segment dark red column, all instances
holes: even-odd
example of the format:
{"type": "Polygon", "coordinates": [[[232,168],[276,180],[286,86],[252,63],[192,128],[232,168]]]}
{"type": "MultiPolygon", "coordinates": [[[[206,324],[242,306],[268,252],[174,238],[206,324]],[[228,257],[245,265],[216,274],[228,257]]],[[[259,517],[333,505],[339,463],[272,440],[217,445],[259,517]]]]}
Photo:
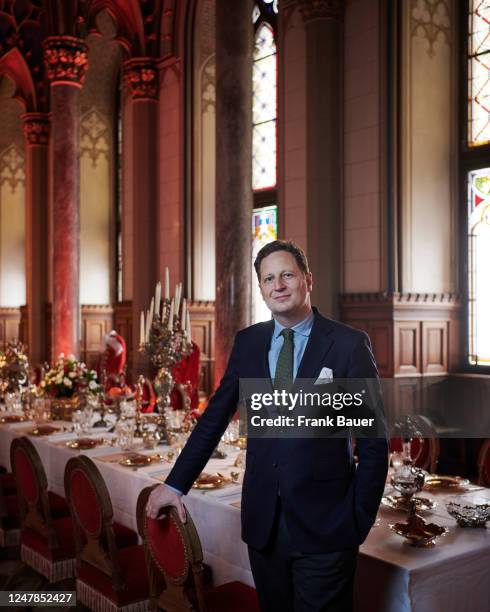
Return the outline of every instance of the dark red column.
{"type": "Polygon", "coordinates": [[[80,91],[88,65],[86,45],[81,40],[67,36],[46,38],[44,59],[50,87],[51,127],[51,163],[52,275],[52,336],[51,355],[54,359],[61,353],[78,355],[80,347],[80,301],[79,297],[80,251],[79,241],[80,225],[79,164],[80,134],[80,91]]]}
{"type": "Polygon", "coordinates": [[[133,234],[132,238],[133,282],[132,311],[133,368],[135,373],[149,373],[148,359],[138,351],[140,312],[148,309],[152,295],[154,294],[158,268],[158,229],[157,225],[158,215],[158,130],[158,70],[153,58],[134,58],[124,64],[124,80],[131,96],[132,146],[131,156],[132,162],[132,224],[133,234]]]}
{"type": "Polygon", "coordinates": [[[231,350],[236,332],[249,324],[252,269],[251,248],[251,222],[253,205],[252,192],[252,59],[253,45],[252,12],[253,4],[251,0],[243,0],[233,4],[234,19],[230,19],[230,3],[225,0],[218,0],[216,4],[216,283],[215,384],[217,385],[224,372],[231,350]]]}
{"type": "Polygon", "coordinates": [[[46,317],[46,306],[48,299],[48,217],[48,165],[49,119],[47,115],[42,113],[27,113],[23,115],[26,152],[26,250],[27,340],[29,356],[33,363],[42,363],[47,358],[46,317]]]}

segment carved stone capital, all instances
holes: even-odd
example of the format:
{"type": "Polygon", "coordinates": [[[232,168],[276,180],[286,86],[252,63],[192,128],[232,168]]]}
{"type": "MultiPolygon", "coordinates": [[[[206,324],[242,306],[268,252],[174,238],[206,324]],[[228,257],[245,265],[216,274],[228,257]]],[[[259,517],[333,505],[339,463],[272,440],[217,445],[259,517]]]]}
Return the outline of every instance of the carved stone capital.
{"type": "Polygon", "coordinates": [[[124,81],[128,88],[131,94],[133,99],[150,99],[154,100],[158,99],[158,69],[155,62],[152,58],[135,58],[128,61],[124,64],[124,81]]]}
{"type": "Polygon", "coordinates": [[[319,19],[332,19],[340,22],[343,18],[344,6],[343,0],[298,0],[299,9],[305,23],[319,19]]]}
{"type": "Polygon", "coordinates": [[[48,116],[43,113],[26,113],[22,115],[23,123],[23,129],[27,145],[48,145],[49,139],[50,124],[48,116]]]}
{"type": "Polygon", "coordinates": [[[48,80],[52,83],[56,83],[71,84],[80,88],[83,84],[88,67],[88,59],[87,46],[82,40],[68,36],[48,37],[44,43],[44,61],[48,80]]]}

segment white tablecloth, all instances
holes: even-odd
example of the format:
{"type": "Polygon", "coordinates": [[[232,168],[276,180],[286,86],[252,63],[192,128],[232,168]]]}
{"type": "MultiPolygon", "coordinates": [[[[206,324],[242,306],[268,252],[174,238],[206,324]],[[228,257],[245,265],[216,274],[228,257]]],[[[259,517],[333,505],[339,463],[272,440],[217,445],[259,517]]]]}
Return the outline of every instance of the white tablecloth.
{"type": "MultiPolygon", "coordinates": [[[[401,538],[389,529],[388,524],[404,520],[404,515],[382,507],[379,512],[379,525],[374,527],[361,548],[356,581],[356,612],[490,612],[490,529],[460,529],[444,508],[448,494],[423,492],[424,496],[434,499],[438,504],[432,513],[426,513],[425,517],[450,528],[448,533],[433,548],[417,549],[406,545],[401,538]]],[[[203,492],[192,490],[185,500],[200,535],[205,560],[212,568],[216,585],[236,579],[253,585],[246,547],[240,537],[240,510],[234,504],[240,501],[240,486],[231,485],[220,490],[203,492]]],[[[122,451],[108,447],[101,447],[84,453],[96,460],[110,492],[116,520],[136,530],[136,499],[143,488],[157,481],[152,477],[168,473],[170,464],[156,464],[137,470],[131,470],[117,464],[97,461],[97,457],[122,451]]],[[[60,435],[48,438],[31,438],[40,455],[46,470],[50,489],[64,495],[63,475],[66,462],[78,452],[59,445],[60,435]]],[[[0,425],[0,465],[10,467],[9,450],[12,439],[22,433],[23,425],[0,425]]],[[[230,473],[236,454],[231,451],[228,458],[211,460],[206,468],[208,472],[230,473]]],[[[490,498],[490,488],[465,494],[465,498],[490,498]]],[[[159,447],[158,451],[165,455],[166,447],[159,447]]]]}

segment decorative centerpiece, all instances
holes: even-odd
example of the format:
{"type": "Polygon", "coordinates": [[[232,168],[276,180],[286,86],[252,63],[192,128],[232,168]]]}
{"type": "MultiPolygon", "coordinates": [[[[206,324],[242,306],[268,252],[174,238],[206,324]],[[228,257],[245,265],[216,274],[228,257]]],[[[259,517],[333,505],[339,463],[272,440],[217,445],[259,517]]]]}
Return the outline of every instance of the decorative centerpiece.
{"type": "Polygon", "coordinates": [[[472,501],[455,498],[448,501],[446,508],[448,512],[457,522],[460,527],[485,528],[487,523],[490,519],[490,502],[485,499],[472,500],[472,501]]]}
{"type": "Polygon", "coordinates": [[[29,379],[29,363],[27,358],[25,345],[19,341],[10,341],[5,352],[0,352],[0,393],[3,397],[7,393],[14,393],[24,391],[28,389],[29,379]]]}
{"type": "Polygon", "coordinates": [[[154,382],[154,386],[157,397],[157,404],[160,417],[159,435],[162,442],[171,443],[171,437],[167,425],[168,412],[171,408],[170,395],[175,383],[171,370],[173,366],[191,353],[192,349],[190,318],[185,299],[181,300],[182,288],[181,282],[176,287],[175,296],[170,300],[169,277],[169,271],[166,267],[165,290],[165,296],[161,300],[161,283],[157,282],[155,294],[151,301],[150,308],[146,314],[142,312],[140,322],[140,351],[148,355],[151,361],[158,369],[154,382]]]}
{"type": "Polygon", "coordinates": [[[100,388],[97,382],[97,373],[93,370],[88,369],[85,363],[79,361],[72,355],[66,357],[61,353],[56,362],[46,373],[40,384],[41,391],[44,396],[51,399],[51,418],[55,420],[70,420],[74,411],[78,408],[83,398],[94,396],[99,392],[100,388]]]}

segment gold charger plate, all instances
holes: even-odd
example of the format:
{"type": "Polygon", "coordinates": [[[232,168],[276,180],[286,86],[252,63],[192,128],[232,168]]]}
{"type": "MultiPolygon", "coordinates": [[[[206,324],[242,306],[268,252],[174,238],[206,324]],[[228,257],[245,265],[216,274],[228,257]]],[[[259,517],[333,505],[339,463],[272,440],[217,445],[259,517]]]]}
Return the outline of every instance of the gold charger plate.
{"type": "Polygon", "coordinates": [[[28,435],[37,436],[48,436],[53,434],[54,433],[60,433],[60,428],[49,425],[41,425],[36,428],[30,431],[28,435]]]}
{"type": "Polygon", "coordinates": [[[72,449],[81,450],[89,450],[95,448],[95,447],[104,443],[104,439],[82,438],[74,440],[66,441],[66,446],[72,449]]]}
{"type": "Polygon", "coordinates": [[[227,479],[221,475],[205,473],[203,472],[197,479],[192,486],[197,489],[216,489],[222,487],[227,481],[227,479]]]}
{"type": "Polygon", "coordinates": [[[424,488],[431,490],[436,489],[454,489],[460,487],[464,487],[471,482],[467,479],[462,477],[456,476],[448,476],[444,475],[430,474],[425,480],[424,488]]]}
{"type": "Polygon", "coordinates": [[[144,467],[148,465],[152,462],[152,457],[150,456],[135,453],[135,454],[124,457],[120,459],[119,464],[126,467],[144,467]]]}
{"type": "Polygon", "coordinates": [[[1,418],[1,424],[25,422],[26,418],[24,415],[7,415],[1,418]]]}

